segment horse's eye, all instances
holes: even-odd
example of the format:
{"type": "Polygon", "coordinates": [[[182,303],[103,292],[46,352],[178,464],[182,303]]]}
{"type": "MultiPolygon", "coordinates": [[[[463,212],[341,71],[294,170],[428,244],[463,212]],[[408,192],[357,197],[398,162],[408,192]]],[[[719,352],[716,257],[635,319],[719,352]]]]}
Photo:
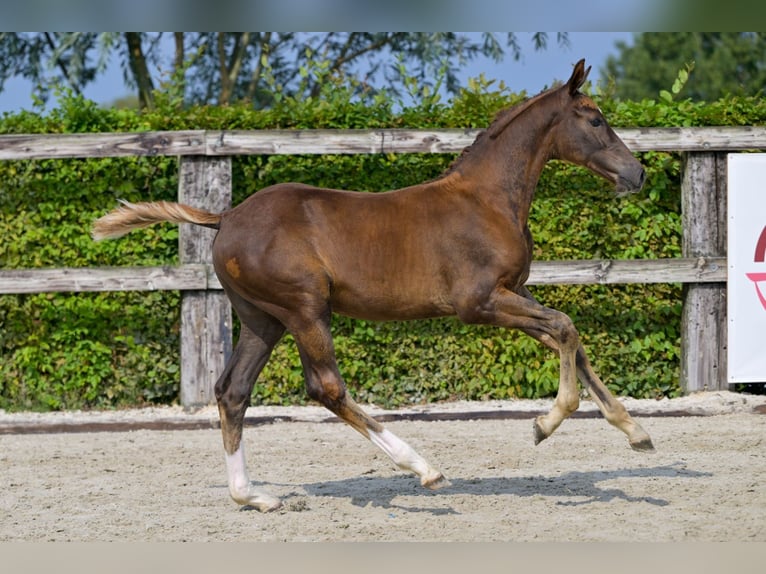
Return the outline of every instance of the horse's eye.
{"type": "Polygon", "coordinates": [[[590,124],[594,127],[598,127],[602,125],[603,122],[601,118],[595,118],[591,120],[590,119],[590,124]]]}

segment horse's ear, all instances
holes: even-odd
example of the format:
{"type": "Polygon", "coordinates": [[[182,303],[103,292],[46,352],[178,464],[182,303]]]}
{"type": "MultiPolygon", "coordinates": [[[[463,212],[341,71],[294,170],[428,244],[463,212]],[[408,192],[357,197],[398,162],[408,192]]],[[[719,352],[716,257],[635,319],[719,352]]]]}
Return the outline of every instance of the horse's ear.
{"type": "Polygon", "coordinates": [[[567,85],[570,96],[574,96],[585,82],[592,66],[585,67],[585,60],[581,59],[577,63],[574,68],[572,75],[568,81],[567,85]]]}

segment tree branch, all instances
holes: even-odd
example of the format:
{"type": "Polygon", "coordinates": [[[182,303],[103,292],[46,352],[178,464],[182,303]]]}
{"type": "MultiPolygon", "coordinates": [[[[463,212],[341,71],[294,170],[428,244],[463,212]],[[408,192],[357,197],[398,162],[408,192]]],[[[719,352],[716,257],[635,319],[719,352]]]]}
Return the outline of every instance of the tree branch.
{"type": "Polygon", "coordinates": [[[358,58],[367,53],[381,49],[392,42],[392,38],[388,35],[374,43],[368,45],[349,54],[348,51],[351,47],[350,43],[354,36],[354,33],[351,33],[346,44],[337,58],[333,62],[330,67],[333,70],[337,71],[344,65],[358,58]]]}
{"type": "MultiPolygon", "coordinates": [[[[329,66],[329,71],[338,71],[345,65],[367,53],[376,51],[381,49],[392,42],[393,38],[387,34],[379,40],[353,52],[349,52],[352,46],[356,33],[350,32],[345,44],[341,49],[338,55],[329,66]]],[[[314,84],[311,89],[311,97],[317,97],[322,87],[318,84],[314,84]]]]}
{"type": "Polygon", "coordinates": [[[50,34],[46,32],[44,36],[48,45],[52,49],[52,54],[55,58],[56,65],[58,66],[67,82],[74,92],[79,95],[81,91],[78,86],[74,83],[70,77],[68,69],[65,62],[60,57],[56,55],[57,47],[53,39],[50,34]]]}
{"type": "Polygon", "coordinates": [[[174,35],[175,50],[174,53],[174,71],[178,72],[177,71],[183,66],[185,53],[184,48],[184,32],[175,32],[174,35]]]}
{"type": "Polygon", "coordinates": [[[141,44],[141,33],[129,33],[125,33],[128,50],[129,65],[132,72],[139,91],[139,104],[142,109],[153,109],[154,105],[154,98],[153,93],[154,87],[141,44]]]}
{"type": "Polygon", "coordinates": [[[256,91],[262,75],[263,70],[262,57],[270,52],[272,32],[267,32],[260,44],[261,57],[258,57],[249,83],[247,89],[246,98],[252,102],[255,100],[256,91]]]}
{"type": "Polygon", "coordinates": [[[229,82],[228,68],[226,62],[225,39],[225,33],[219,32],[217,35],[217,48],[218,64],[221,87],[219,94],[218,102],[219,104],[230,99],[231,93],[229,82]]]}
{"type": "MultiPolygon", "coordinates": [[[[222,89],[219,98],[219,105],[229,103],[233,95],[237,78],[240,72],[248,44],[250,40],[250,31],[235,35],[235,45],[232,51],[229,64],[225,69],[226,77],[225,84],[222,77],[222,87],[225,85],[227,89],[222,89]]],[[[221,58],[220,51],[222,45],[219,40],[219,61],[221,58]]],[[[224,68],[220,72],[224,74],[224,68]]]]}

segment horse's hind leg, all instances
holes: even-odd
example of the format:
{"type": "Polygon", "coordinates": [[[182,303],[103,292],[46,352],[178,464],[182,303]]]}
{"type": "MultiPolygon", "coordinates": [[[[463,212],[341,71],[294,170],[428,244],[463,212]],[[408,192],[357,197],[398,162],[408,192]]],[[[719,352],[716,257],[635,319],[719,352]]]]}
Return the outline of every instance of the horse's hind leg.
{"type": "Polygon", "coordinates": [[[218,404],[228,477],[229,492],[234,501],[242,505],[251,506],[263,512],[277,509],[281,504],[279,499],[252,486],[247,470],[242,435],[245,413],[250,403],[250,397],[256,379],[269,358],[272,350],[284,332],[284,327],[275,319],[254,309],[248,309],[246,314],[238,309],[242,324],[239,340],[230,360],[215,386],[215,392],[218,404]]]}
{"type": "Polygon", "coordinates": [[[301,327],[291,331],[297,343],[304,370],[308,394],[313,399],[318,401],[385,452],[399,468],[412,472],[419,476],[422,485],[431,489],[436,489],[450,485],[441,472],[434,468],[410,446],[385,428],[361,409],[347,393],[345,384],[337,367],[329,325],[329,311],[325,318],[302,323],[301,327]]]}

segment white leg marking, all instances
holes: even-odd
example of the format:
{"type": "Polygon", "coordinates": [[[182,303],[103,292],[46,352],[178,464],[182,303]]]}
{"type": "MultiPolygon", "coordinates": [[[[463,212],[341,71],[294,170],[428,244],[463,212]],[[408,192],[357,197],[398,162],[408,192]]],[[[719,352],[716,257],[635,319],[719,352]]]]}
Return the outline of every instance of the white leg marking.
{"type": "Polygon", "coordinates": [[[250,487],[250,481],[246,466],[245,454],[241,444],[238,449],[232,454],[225,453],[226,464],[228,477],[229,490],[235,500],[242,496],[242,493],[247,493],[250,487]]]}
{"type": "Polygon", "coordinates": [[[421,485],[434,489],[449,486],[449,482],[443,477],[442,473],[435,469],[408,444],[386,429],[383,429],[380,433],[369,431],[370,440],[391,458],[396,465],[403,469],[417,474],[421,479],[421,485]]]}
{"type": "Polygon", "coordinates": [[[239,504],[253,506],[263,513],[278,508],[281,504],[280,500],[264,492],[257,490],[251,485],[249,476],[247,471],[244,451],[241,443],[237,450],[232,454],[225,453],[225,457],[228,477],[229,492],[234,501],[239,504]]]}

